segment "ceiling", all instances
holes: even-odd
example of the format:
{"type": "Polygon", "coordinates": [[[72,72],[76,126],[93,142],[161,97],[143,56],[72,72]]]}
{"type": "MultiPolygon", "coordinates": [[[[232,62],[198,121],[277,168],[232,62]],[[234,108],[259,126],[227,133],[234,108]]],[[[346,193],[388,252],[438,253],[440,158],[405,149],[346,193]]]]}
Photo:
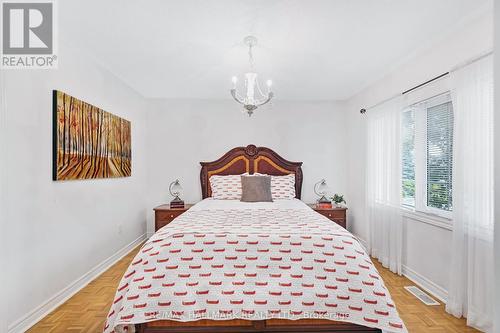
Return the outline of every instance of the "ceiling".
{"type": "Polygon", "coordinates": [[[247,50],[242,41],[247,34],[258,36],[259,42],[254,51],[256,67],[262,80],[273,79],[276,99],[291,100],[341,100],[349,98],[391,71],[403,60],[449,32],[486,4],[488,0],[293,0],[286,1],[270,0],[179,0],[175,1],[157,0],[142,1],[124,0],[65,0],[59,2],[59,33],[62,41],[91,54],[96,60],[145,97],[150,98],[178,98],[221,99],[230,98],[231,76],[242,74],[248,67],[247,50]]]}

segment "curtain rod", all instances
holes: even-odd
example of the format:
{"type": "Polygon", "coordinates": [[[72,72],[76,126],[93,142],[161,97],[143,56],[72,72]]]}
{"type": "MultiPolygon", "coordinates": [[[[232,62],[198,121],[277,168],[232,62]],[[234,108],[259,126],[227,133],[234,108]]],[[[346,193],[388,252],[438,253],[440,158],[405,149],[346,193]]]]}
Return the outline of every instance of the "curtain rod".
{"type": "Polygon", "coordinates": [[[439,75],[431,79],[417,85],[409,89],[395,95],[389,98],[383,100],[379,102],[374,105],[367,108],[362,108],[360,111],[361,114],[365,114],[367,110],[371,109],[391,100],[395,98],[406,94],[417,89],[437,80],[443,78],[451,73],[456,71],[473,63],[483,59],[492,54],[493,54],[493,51],[489,51],[481,55],[472,59],[466,61],[454,67],[448,72],[439,75]]]}
{"type": "Polygon", "coordinates": [[[428,84],[441,78],[448,75],[451,72],[446,72],[431,79],[415,86],[401,93],[401,95],[404,95],[410,92],[428,84]]]}

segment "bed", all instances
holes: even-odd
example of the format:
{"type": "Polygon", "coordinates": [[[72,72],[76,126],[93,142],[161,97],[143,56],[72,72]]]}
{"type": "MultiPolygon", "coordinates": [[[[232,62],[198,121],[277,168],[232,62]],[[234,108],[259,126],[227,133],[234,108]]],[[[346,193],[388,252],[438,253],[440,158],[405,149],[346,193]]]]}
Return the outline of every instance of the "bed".
{"type": "Polygon", "coordinates": [[[311,209],[300,200],[302,180],[301,162],[289,162],[268,148],[250,145],[233,149],[214,162],[201,162],[200,180],[203,200],[153,235],[143,246],[124,275],[119,285],[105,325],[105,332],[278,332],[407,332],[382,280],[363,248],[352,234],[311,209]],[[237,200],[213,200],[209,178],[216,175],[238,175],[259,173],[278,176],[294,174],[295,198],[270,202],[244,203],[237,200]]]}

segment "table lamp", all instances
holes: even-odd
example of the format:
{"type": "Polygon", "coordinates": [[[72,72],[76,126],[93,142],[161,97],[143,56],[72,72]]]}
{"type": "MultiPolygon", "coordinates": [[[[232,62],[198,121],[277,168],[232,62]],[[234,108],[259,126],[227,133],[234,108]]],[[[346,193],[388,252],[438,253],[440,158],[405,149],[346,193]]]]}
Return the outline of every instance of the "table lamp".
{"type": "Polygon", "coordinates": [[[322,179],[314,185],[314,190],[315,194],[319,196],[318,203],[331,203],[330,200],[327,199],[325,195],[327,194],[329,189],[325,179],[322,179]]]}
{"type": "Polygon", "coordinates": [[[179,197],[182,192],[183,189],[178,179],[176,179],[176,180],[169,184],[169,190],[170,194],[175,198],[170,202],[170,207],[173,208],[184,208],[184,201],[179,197]]]}

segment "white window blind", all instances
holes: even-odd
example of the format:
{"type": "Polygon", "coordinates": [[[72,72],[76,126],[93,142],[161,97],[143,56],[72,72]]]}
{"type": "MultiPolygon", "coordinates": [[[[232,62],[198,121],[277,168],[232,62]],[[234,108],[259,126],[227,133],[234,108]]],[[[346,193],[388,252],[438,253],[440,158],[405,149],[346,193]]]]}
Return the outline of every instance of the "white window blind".
{"type": "Polygon", "coordinates": [[[441,104],[427,108],[427,206],[448,211],[452,211],[452,169],[453,135],[453,115],[452,102],[448,101],[441,104]]]}
{"type": "Polygon", "coordinates": [[[403,111],[401,124],[402,128],[402,201],[405,206],[413,207],[417,211],[436,214],[449,218],[452,210],[453,127],[453,109],[450,94],[446,93],[412,105],[403,111]]]}

